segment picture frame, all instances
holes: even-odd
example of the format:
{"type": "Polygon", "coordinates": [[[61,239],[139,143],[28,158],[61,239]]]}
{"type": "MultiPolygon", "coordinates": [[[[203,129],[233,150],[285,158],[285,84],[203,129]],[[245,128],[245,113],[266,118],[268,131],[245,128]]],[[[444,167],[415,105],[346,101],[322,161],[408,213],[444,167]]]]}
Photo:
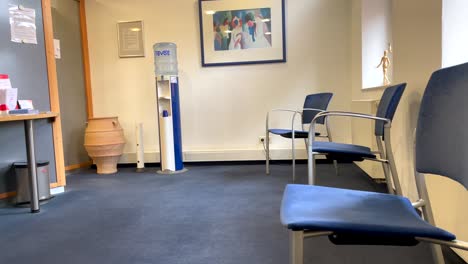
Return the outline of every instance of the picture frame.
{"type": "Polygon", "coordinates": [[[120,58],[126,58],[145,57],[144,38],[144,34],[143,21],[140,20],[136,21],[122,21],[117,23],[118,54],[120,58]]]}
{"type": "Polygon", "coordinates": [[[255,0],[249,1],[227,0],[199,0],[199,15],[201,50],[201,63],[203,67],[259,64],[268,63],[283,63],[287,62],[286,55],[285,5],[285,0],[255,0]]]}

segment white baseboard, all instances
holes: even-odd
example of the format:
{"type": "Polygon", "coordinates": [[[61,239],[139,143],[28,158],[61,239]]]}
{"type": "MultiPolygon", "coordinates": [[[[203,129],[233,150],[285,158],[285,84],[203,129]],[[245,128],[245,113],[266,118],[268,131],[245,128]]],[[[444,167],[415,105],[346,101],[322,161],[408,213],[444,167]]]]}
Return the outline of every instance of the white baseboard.
{"type": "MultiPolygon", "coordinates": [[[[189,162],[200,162],[223,161],[242,161],[265,160],[265,151],[262,149],[232,149],[230,150],[192,150],[184,151],[184,161],[189,162]]],[[[270,149],[270,156],[272,160],[291,160],[291,149],[270,149]]],[[[160,156],[159,152],[145,152],[144,158],[146,163],[155,163],[160,162],[160,156]]],[[[128,163],[136,163],[136,153],[124,153],[120,159],[119,163],[123,164],[128,163]]],[[[296,149],[296,159],[307,159],[307,157],[305,149],[296,149]]]]}
{"type": "Polygon", "coordinates": [[[65,192],[65,188],[63,187],[57,187],[55,188],[51,188],[50,191],[51,195],[55,195],[60,194],[65,192]]]}

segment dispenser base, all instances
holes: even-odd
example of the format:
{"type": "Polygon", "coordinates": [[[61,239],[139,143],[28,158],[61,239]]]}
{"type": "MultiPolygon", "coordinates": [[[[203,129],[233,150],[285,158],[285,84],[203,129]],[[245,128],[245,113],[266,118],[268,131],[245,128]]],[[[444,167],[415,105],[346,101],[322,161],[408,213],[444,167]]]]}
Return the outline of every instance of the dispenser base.
{"type": "Polygon", "coordinates": [[[157,174],[165,175],[169,175],[178,174],[184,173],[188,171],[188,169],[184,168],[184,169],[177,171],[163,170],[165,171],[159,170],[158,169],[157,174]]]}

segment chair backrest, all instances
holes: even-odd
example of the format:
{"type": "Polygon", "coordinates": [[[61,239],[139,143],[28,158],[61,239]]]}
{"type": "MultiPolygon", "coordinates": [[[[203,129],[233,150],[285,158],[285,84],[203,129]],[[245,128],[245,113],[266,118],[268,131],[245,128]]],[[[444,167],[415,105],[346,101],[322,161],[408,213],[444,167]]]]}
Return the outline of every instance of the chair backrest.
{"type": "Polygon", "coordinates": [[[468,125],[468,63],[466,63],[434,72],[430,79],[422,99],[418,121],[416,137],[416,170],[421,173],[427,173],[440,175],[448,177],[462,184],[468,190],[468,140],[466,137],[468,125]]]}
{"type": "MultiPolygon", "coordinates": [[[[311,94],[307,96],[306,97],[303,108],[311,108],[318,109],[327,110],[330,101],[333,96],[333,93],[319,93],[315,94],[311,94]]],[[[304,111],[303,114],[302,119],[302,123],[305,124],[309,124],[319,112],[317,111],[304,111]]],[[[325,120],[324,118],[319,118],[318,120],[317,118],[317,123],[324,124],[325,120]]]]}
{"type": "MultiPolygon", "coordinates": [[[[394,85],[386,88],[381,98],[377,111],[376,116],[379,117],[388,119],[393,120],[393,118],[405,89],[407,84],[405,83],[394,85]]],[[[384,130],[385,122],[381,121],[375,121],[375,136],[384,136],[384,130]]]]}

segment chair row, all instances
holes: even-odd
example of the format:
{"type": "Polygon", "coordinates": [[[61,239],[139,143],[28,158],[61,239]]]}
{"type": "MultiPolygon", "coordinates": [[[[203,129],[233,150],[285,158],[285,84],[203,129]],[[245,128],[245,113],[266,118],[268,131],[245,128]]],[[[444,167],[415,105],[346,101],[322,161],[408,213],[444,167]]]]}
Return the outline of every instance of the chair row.
{"type": "Polygon", "coordinates": [[[420,107],[415,140],[415,180],[420,199],[413,202],[402,196],[391,151],[390,130],[394,113],[405,87],[405,83],[390,87],[384,92],[376,116],[332,111],[319,112],[313,118],[308,132],[309,138],[307,145],[309,164],[309,183],[314,184],[314,155],[324,153],[338,159],[343,155],[353,161],[364,159],[375,160],[383,164],[388,180],[392,178],[397,190],[395,195],[391,193],[389,181],[389,194],[375,193],[317,186],[288,184],[284,192],[281,207],[281,222],[290,232],[290,264],[303,264],[304,239],[326,235],[333,244],[341,245],[413,246],[421,242],[430,243],[435,263],[443,264],[444,260],[440,245],[461,249],[468,250],[468,243],[457,240],[455,235],[435,226],[434,219],[426,187],[424,174],[432,174],[450,178],[468,189],[468,168],[467,164],[468,142],[463,136],[466,130],[464,126],[468,123],[468,110],[465,102],[468,97],[468,63],[460,65],[440,70],[433,73],[425,90],[420,107]],[[380,142],[378,154],[358,147],[325,142],[315,142],[315,126],[320,120],[334,116],[346,116],[376,120],[375,134],[380,142]],[[422,211],[423,218],[418,214],[418,210],[422,211]]]}
{"type": "Polygon", "coordinates": [[[394,185],[397,193],[401,195],[401,189],[394,160],[390,142],[390,127],[397,108],[405,89],[406,83],[390,86],[384,92],[381,98],[376,115],[374,116],[358,113],[335,111],[327,111],[328,106],[333,96],[333,93],[327,93],[311,94],[306,97],[302,111],[297,110],[279,109],[274,109],[267,113],[266,124],[266,173],[270,174],[270,149],[269,138],[270,134],[278,135],[292,140],[292,174],[294,183],[296,177],[295,168],[295,139],[304,139],[308,155],[308,182],[313,185],[315,181],[315,155],[325,155],[328,159],[333,160],[337,171],[337,161],[358,161],[369,160],[381,163],[383,167],[389,193],[394,194],[394,185]],[[375,124],[375,133],[378,150],[372,150],[366,146],[348,144],[333,142],[328,120],[335,116],[343,116],[355,118],[361,118],[373,120],[375,124]],[[287,112],[291,113],[291,129],[282,129],[270,128],[269,121],[272,112],[287,112]],[[302,126],[302,130],[295,130],[295,122],[297,114],[301,116],[302,126]],[[316,131],[316,124],[325,126],[326,130],[325,136],[316,131]],[[316,141],[317,136],[327,138],[328,141],[316,141]]]}

